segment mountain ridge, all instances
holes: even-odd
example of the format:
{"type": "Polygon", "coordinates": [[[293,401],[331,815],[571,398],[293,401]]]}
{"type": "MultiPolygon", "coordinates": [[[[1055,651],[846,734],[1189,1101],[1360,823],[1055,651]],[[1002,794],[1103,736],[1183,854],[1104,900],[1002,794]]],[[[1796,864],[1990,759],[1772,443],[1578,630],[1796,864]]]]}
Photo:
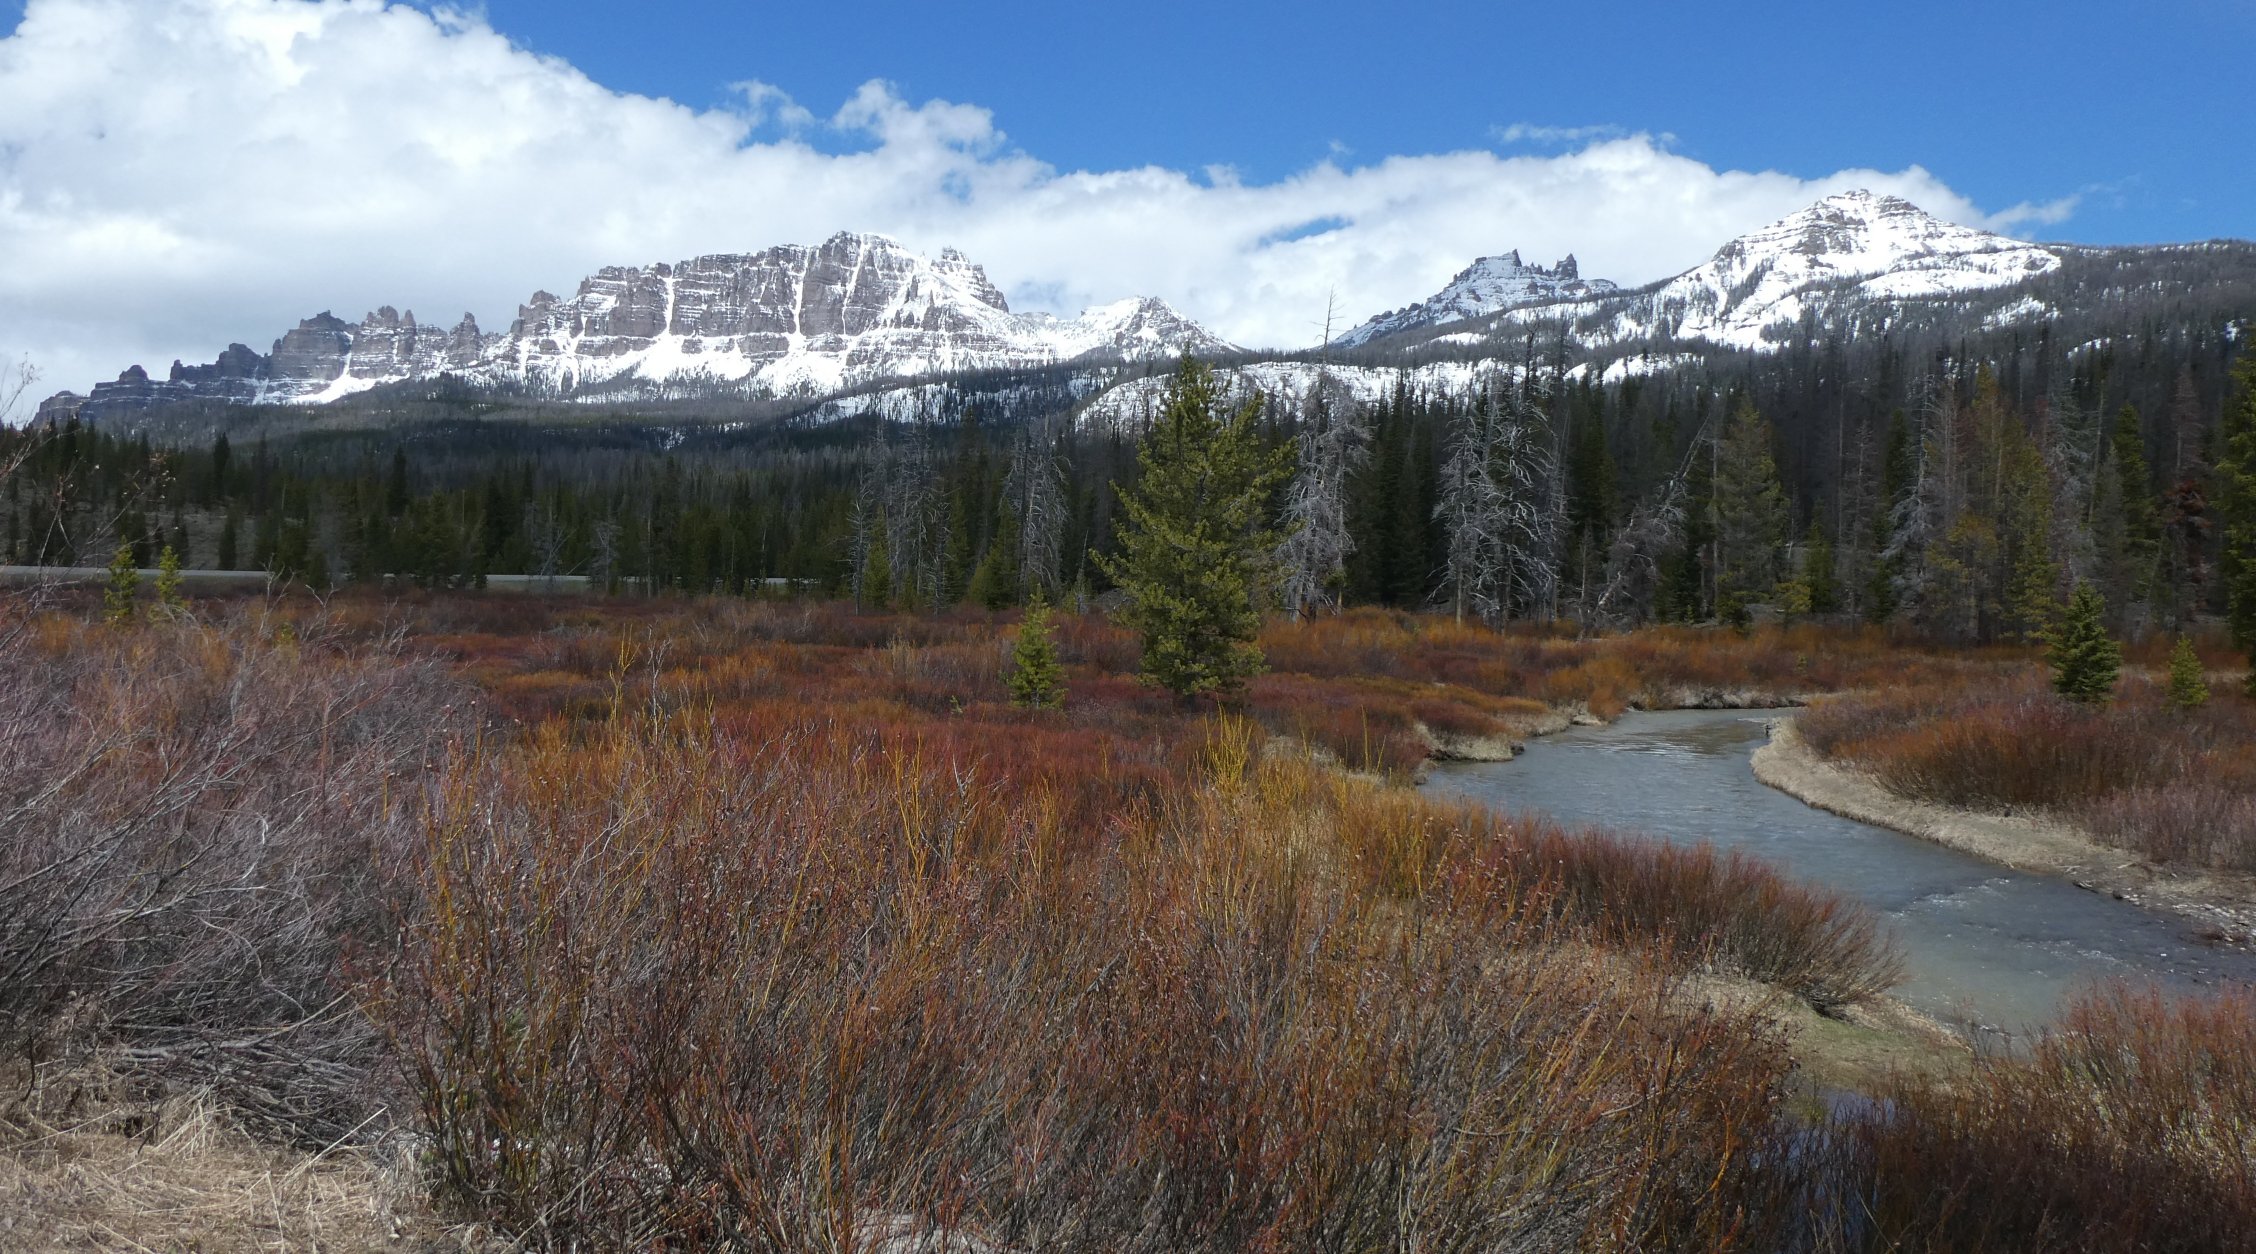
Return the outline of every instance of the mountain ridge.
{"type": "Polygon", "coordinates": [[[1572,375],[1610,380],[1684,366],[1711,352],[1772,352],[1822,336],[1854,340],[1915,332],[2050,326],[2092,308],[2204,299],[2204,249],[2246,250],[2232,241],[2118,248],[2034,242],[1944,221],[1899,198],[1858,190],[1834,194],[1720,245],[1703,263],[1634,290],[1582,276],[1572,254],[1553,267],[1526,265],[1516,251],[1477,259],[1429,299],[1378,315],[1320,349],[1244,352],[1153,297],[1096,306],[1071,319],[1015,313],[982,268],[953,249],[922,258],[885,237],[841,232],[823,243],[597,270],[568,297],[535,292],[505,332],[485,333],[470,316],[446,328],[383,307],[354,324],[325,313],[299,323],[266,355],[236,344],[207,366],[175,365],[168,379],[133,368],[84,399],[65,392],[42,407],[40,416],[124,414],[182,400],[325,403],[389,383],[449,377],[473,390],[534,400],[772,402],[792,412],[885,413],[942,381],[987,373],[1073,367],[1076,393],[1087,401],[1144,370],[1110,371],[1108,365],[1146,366],[1182,354],[1301,365],[1262,380],[1305,388],[1319,360],[1379,371],[1446,360],[1526,361],[1530,334],[1551,342],[1572,375]]]}
{"type": "MultiPolygon", "coordinates": [[[[748,396],[826,395],[879,379],[1061,364],[1085,358],[1129,360],[1239,351],[1156,297],[1134,297],[1091,307],[1073,318],[1014,312],[981,267],[951,247],[927,258],[880,234],[840,232],[818,245],[779,245],[754,253],[709,254],[673,263],[604,267],[582,280],[569,298],[536,290],[505,332],[483,332],[469,313],[449,329],[421,322],[384,305],[353,324],[325,310],[281,335],[266,355],[237,342],[206,366],[174,362],[167,378],[153,378],[138,364],[94,388],[81,405],[100,415],[198,399],[239,404],[323,404],[381,386],[455,376],[473,385],[565,398],[614,395],[659,397],[732,391],[748,396]]],[[[42,412],[68,407],[67,393],[49,400],[42,412]]]]}
{"type": "MultiPolygon", "coordinates": [[[[1637,288],[1520,302],[1479,314],[1413,322],[1362,338],[1362,344],[1479,322],[1497,328],[1540,322],[1575,322],[1577,341],[1589,349],[1636,341],[1695,341],[1760,351],[1788,337],[1805,312],[1828,313],[1859,303],[1874,306],[1939,300],[2016,285],[2057,270],[2066,256],[2092,251],[2082,245],[2034,243],[1945,221],[1898,197],[1858,189],[1840,192],[1723,243],[1708,259],[1678,274],[1637,288]]],[[[1412,310],[1445,301],[1447,288],[1412,310]]]]}
{"type": "Polygon", "coordinates": [[[1478,258],[1434,295],[1405,307],[1376,315],[1334,341],[1341,347],[1350,348],[1405,331],[1469,320],[1519,306],[1545,304],[1600,296],[1618,290],[1618,285],[1608,280],[1582,280],[1576,258],[1571,253],[1552,267],[1524,264],[1517,249],[1500,255],[1478,258]]]}

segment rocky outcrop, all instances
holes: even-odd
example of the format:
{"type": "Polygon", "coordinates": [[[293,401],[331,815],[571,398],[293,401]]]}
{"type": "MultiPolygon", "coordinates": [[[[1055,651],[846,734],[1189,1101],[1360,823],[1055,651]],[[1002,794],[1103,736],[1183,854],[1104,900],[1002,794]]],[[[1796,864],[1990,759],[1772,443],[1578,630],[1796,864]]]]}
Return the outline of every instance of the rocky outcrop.
{"type": "Polygon", "coordinates": [[[1137,298],[1094,308],[1074,319],[1015,313],[982,268],[952,248],[926,258],[881,235],[841,233],[816,246],[787,245],[747,254],[713,254],[672,263],[607,267],[584,279],[568,298],[536,291],[504,333],[485,334],[469,314],[447,331],[386,305],[353,324],[325,311],[284,334],[265,356],[236,344],[210,366],[174,366],[170,380],[153,381],[138,367],[94,390],[86,405],[92,415],[128,413],[179,400],[321,403],[372,387],[445,375],[552,395],[824,395],[863,383],[978,370],[1036,367],[1087,358],[1137,359],[1235,350],[1157,298],[1137,298]]]}
{"type": "Polygon", "coordinates": [[[38,424],[63,423],[80,417],[88,398],[75,392],[63,391],[49,397],[39,404],[32,420],[38,424]]]}
{"type": "Polygon", "coordinates": [[[1618,285],[1606,280],[1582,280],[1576,258],[1571,254],[1552,267],[1524,264],[1517,250],[1499,256],[1479,258],[1430,298],[1404,308],[1383,313],[1337,338],[1338,345],[1350,348],[1382,337],[1472,320],[1513,308],[1585,300],[1616,292],[1618,285]]]}

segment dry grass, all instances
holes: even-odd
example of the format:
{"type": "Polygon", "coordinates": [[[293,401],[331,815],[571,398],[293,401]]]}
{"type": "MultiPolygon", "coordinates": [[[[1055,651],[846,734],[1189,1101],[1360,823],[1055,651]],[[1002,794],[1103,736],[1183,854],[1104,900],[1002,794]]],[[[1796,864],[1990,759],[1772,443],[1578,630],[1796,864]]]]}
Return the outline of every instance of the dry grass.
{"type": "Polygon", "coordinates": [[[435,1218],[419,1183],[373,1149],[339,1146],[320,1153],[276,1146],[245,1133],[225,1110],[205,1096],[151,1094],[131,1075],[96,1061],[42,1068],[27,1087],[16,1074],[0,1107],[0,1251],[19,1254],[55,1251],[464,1250],[501,1247],[472,1230],[450,1229],[435,1218]]]}

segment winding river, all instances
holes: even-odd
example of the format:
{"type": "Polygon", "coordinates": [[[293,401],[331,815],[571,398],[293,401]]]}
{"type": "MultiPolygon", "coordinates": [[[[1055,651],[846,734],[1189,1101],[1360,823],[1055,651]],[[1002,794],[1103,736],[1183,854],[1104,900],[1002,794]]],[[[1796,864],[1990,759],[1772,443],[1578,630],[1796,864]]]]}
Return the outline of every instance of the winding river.
{"type": "Polygon", "coordinates": [[[1679,842],[1705,841],[1758,855],[1800,880],[1825,886],[1868,904],[1890,924],[1905,957],[1907,978],[1895,995],[1925,1013],[1975,1030],[2020,1034],[2045,1023],[2080,982],[2124,976],[2191,991],[2228,981],[2256,981],[2256,954],[2207,946],[2180,920],[2084,890],[2058,878],[2010,870],[1933,843],[1814,809],[1755,780],[1748,759],[1766,739],[1770,713],[1759,711],[1631,712],[1607,727],[1580,727],[1536,740],[1513,762],[1438,765],[1425,787],[1509,811],[1537,810],[1570,824],[1599,825],[1679,842]]]}

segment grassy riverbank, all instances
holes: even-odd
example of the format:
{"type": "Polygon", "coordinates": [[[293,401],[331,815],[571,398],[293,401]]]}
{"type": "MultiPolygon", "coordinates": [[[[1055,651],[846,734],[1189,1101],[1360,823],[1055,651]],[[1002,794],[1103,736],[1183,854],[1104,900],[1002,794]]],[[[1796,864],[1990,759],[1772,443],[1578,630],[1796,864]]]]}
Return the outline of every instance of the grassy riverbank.
{"type": "Polygon", "coordinates": [[[2256,702],[2223,686],[2197,710],[2172,707],[2159,687],[2141,675],[2125,681],[2117,701],[2096,708],[2063,701],[2031,676],[1961,685],[1898,687],[1820,701],[1758,757],[1758,774],[1811,804],[1952,845],[2004,864],[2066,876],[2092,888],[2185,913],[2222,938],[2256,937],[2256,702]]]}

